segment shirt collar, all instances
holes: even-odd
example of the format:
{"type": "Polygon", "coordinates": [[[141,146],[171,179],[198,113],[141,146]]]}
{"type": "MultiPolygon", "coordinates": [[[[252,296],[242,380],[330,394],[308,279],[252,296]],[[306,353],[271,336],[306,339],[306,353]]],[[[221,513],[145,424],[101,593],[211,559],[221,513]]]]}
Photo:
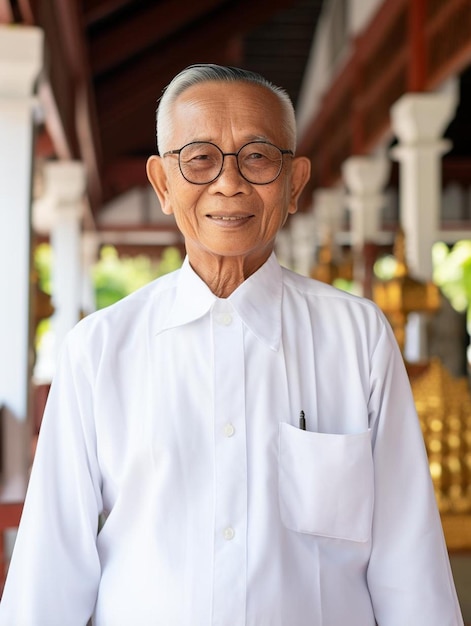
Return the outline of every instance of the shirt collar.
{"type": "Polygon", "coordinates": [[[199,277],[190,265],[188,257],[185,257],[184,261],[180,270],[176,287],[175,299],[166,317],[160,326],[158,332],[189,323],[205,315],[209,310],[217,298],[211,291],[204,281],[199,277]]]}
{"type": "MultiPolygon", "coordinates": [[[[282,286],[281,269],[273,252],[267,262],[237,288],[227,300],[254,335],[275,351],[279,348],[281,333],[281,312],[282,286]]],[[[158,333],[168,329],[189,323],[204,316],[212,307],[218,299],[200,277],[194,271],[186,257],[179,273],[176,290],[175,299],[166,317],[159,326],[158,333]]]]}
{"type": "Polygon", "coordinates": [[[237,288],[228,299],[245,324],[255,336],[267,344],[273,350],[278,350],[280,344],[281,332],[282,279],[280,266],[273,252],[267,262],[237,288]]]}

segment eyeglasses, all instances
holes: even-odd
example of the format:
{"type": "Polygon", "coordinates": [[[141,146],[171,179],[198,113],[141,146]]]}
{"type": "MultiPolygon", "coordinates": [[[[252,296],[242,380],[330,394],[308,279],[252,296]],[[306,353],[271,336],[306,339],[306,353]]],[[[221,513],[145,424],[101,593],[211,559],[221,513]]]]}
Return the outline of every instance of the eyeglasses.
{"type": "Polygon", "coordinates": [[[237,152],[225,153],[216,145],[210,142],[191,142],[179,149],[166,152],[161,156],[178,155],[178,163],[182,176],[190,183],[199,185],[208,184],[216,180],[221,174],[226,156],[232,156],[236,157],[238,169],[242,177],[251,184],[266,185],[277,179],[283,167],[283,155],[287,154],[294,157],[294,153],[290,150],[283,150],[268,142],[252,141],[242,146],[237,152]]]}

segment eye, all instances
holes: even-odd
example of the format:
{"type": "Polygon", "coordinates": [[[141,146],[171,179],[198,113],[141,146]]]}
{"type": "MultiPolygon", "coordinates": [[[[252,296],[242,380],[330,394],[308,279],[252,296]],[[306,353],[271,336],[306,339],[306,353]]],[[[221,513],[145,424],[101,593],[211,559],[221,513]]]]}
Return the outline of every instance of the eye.
{"type": "Polygon", "coordinates": [[[260,169],[268,167],[271,165],[274,159],[264,151],[262,151],[255,149],[251,149],[244,152],[242,156],[241,162],[243,167],[260,169]]]}
{"type": "Polygon", "coordinates": [[[266,157],[266,155],[262,154],[259,152],[250,152],[246,155],[245,159],[246,158],[249,160],[256,160],[265,159],[266,157]]]}
{"type": "Polygon", "coordinates": [[[210,159],[211,157],[209,154],[205,153],[197,153],[191,156],[191,160],[197,160],[201,161],[210,159]]]}
{"type": "Polygon", "coordinates": [[[181,154],[182,160],[186,162],[198,161],[202,161],[206,160],[210,157],[208,153],[202,150],[187,150],[181,154]]]}
{"type": "Polygon", "coordinates": [[[202,143],[203,144],[192,144],[186,147],[181,153],[181,161],[186,164],[192,166],[210,166],[217,162],[219,156],[217,150],[210,145],[202,143]]]}

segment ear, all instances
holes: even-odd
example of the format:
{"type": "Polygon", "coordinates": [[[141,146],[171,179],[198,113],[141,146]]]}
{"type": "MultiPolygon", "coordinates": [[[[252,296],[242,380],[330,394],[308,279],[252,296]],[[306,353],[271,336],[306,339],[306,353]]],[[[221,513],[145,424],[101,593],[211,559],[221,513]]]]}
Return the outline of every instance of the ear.
{"type": "Polygon", "coordinates": [[[147,161],[146,170],[148,178],[159,200],[163,213],[169,215],[174,213],[169,200],[169,196],[167,176],[162,157],[155,155],[151,155],[147,161]]]}
{"type": "Polygon", "coordinates": [[[292,162],[291,183],[291,189],[290,202],[288,212],[293,215],[297,210],[297,202],[301,193],[302,192],[310,177],[311,169],[311,161],[306,157],[302,156],[300,157],[295,157],[292,162]]]}

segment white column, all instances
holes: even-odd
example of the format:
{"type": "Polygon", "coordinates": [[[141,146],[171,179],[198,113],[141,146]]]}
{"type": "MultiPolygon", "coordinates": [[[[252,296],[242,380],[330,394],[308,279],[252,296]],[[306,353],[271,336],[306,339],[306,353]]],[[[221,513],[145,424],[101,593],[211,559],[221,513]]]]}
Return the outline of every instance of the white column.
{"type": "Polygon", "coordinates": [[[290,227],[286,227],[278,232],[275,243],[275,250],[279,263],[283,266],[290,269],[294,267],[292,252],[292,237],[290,227]]]}
{"type": "Polygon", "coordinates": [[[52,248],[52,303],[54,307],[52,321],[56,356],[66,334],[80,319],[82,300],[82,256],[81,225],[84,209],[84,197],[86,182],[85,169],[82,163],[74,161],[54,161],[44,165],[44,197],[41,202],[48,207],[51,217],[51,225],[50,236],[52,248]]]}
{"type": "Polygon", "coordinates": [[[342,172],[347,191],[347,203],[351,216],[351,235],[354,263],[354,278],[358,291],[367,297],[371,297],[372,267],[372,252],[370,244],[379,244],[381,225],[381,211],[386,204],[385,187],[388,181],[390,169],[390,162],[385,154],[370,156],[352,156],[343,163],[342,172]]]}
{"type": "Polygon", "coordinates": [[[313,197],[316,240],[320,246],[330,241],[336,246],[336,235],[341,231],[343,222],[345,206],[345,194],[343,189],[335,187],[331,188],[320,188],[314,192],[313,197]]]}
{"type": "MultiPolygon", "coordinates": [[[[454,115],[457,103],[456,93],[452,90],[440,93],[405,94],[391,108],[391,123],[399,143],[390,153],[400,164],[400,221],[405,234],[406,244],[406,259],[412,276],[417,279],[430,282],[433,277],[433,269],[431,249],[438,236],[440,225],[440,204],[442,191],[441,156],[450,149],[451,145],[449,141],[442,139],[442,135],[454,115]]],[[[426,333],[425,319],[419,314],[411,314],[409,318],[406,333],[405,358],[410,361],[417,361],[427,357],[426,333]]]]}
{"type": "Polygon", "coordinates": [[[377,156],[352,156],[343,163],[342,172],[344,181],[348,192],[347,199],[347,205],[351,213],[352,246],[360,253],[366,242],[378,242],[378,235],[381,228],[381,209],[385,206],[386,199],[384,191],[389,178],[390,166],[388,158],[384,155],[377,156]]]}
{"type": "Polygon", "coordinates": [[[291,216],[289,222],[291,228],[292,240],[292,255],[294,266],[294,270],[303,275],[309,276],[315,260],[314,215],[310,212],[304,213],[297,213],[291,216]]]}
{"type": "Polygon", "coordinates": [[[38,28],[0,25],[0,268],[0,388],[0,405],[6,407],[2,426],[3,436],[3,488],[1,496],[6,499],[23,497],[27,481],[28,466],[30,462],[29,415],[29,397],[32,360],[31,337],[31,295],[30,282],[31,260],[31,204],[33,145],[33,115],[36,104],[34,93],[35,82],[42,66],[43,32],[38,28]]]}
{"type": "Polygon", "coordinates": [[[441,175],[441,156],[450,149],[451,143],[441,138],[456,109],[456,95],[452,92],[446,93],[432,93],[406,94],[395,103],[391,110],[391,123],[399,143],[390,153],[400,164],[400,219],[406,238],[406,253],[408,265],[414,277],[424,280],[431,280],[433,272],[431,252],[431,248],[437,237],[440,225],[441,175]]]}

